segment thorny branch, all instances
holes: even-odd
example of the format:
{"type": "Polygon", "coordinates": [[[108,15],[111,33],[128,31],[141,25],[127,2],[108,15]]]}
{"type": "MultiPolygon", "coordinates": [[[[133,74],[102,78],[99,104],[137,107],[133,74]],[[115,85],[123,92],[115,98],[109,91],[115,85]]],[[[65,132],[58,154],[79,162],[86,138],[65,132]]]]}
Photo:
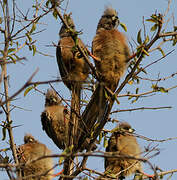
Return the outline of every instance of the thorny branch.
{"type": "Polygon", "coordinates": [[[169,106],[164,106],[166,107],[143,107],[137,108],[127,109],[123,109],[112,111],[110,114],[121,112],[125,112],[129,111],[132,112],[130,111],[144,110],[151,110],[164,109],[170,109],[173,107],[169,106]]]}

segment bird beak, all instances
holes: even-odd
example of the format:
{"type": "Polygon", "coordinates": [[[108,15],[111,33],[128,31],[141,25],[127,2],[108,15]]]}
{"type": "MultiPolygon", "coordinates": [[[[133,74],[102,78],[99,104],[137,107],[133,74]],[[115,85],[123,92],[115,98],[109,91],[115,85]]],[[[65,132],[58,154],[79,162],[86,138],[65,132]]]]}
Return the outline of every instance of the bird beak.
{"type": "Polygon", "coordinates": [[[133,133],[135,130],[136,129],[130,128],[128,131],[131,133],[133,133]]]}

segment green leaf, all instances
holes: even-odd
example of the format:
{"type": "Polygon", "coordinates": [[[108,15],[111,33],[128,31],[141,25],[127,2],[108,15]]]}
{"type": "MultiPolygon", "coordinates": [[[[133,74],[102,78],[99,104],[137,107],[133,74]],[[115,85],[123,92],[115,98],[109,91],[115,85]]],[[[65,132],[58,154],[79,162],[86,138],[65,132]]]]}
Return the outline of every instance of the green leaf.
{"type": "Polygon", "coordinates": [[[3,127],[2,130],[2,136],[3,134],[2,140],[3,142],[6,138],[6,127],[3,127]]]}
{"type": "Polygon", "coordinates": [[[84,177],[83,180],[88,180],[88,177],[84,177]]]}
{"type": "Polygon", "coordinates": [[[36,23],[34,22],[30,31],[30,34],[34,32],[36,29],[36,23]]]}
{"type": "Polygon", "coordinates": [[[99,135],[99,141],[98,139],[99,143],[100,143],[102,139],[103,135],[103,133],[101,131],[99,135]]]}
{"type": "Polygon", "coordinates": [[[157,91],[158,87],[156,84],[152,84],[151,88],[155,91],[157,91]]]}
{"type": "Polygon", "coordinates": [[[8,51],[8,53],[10,53],[16,50],[15,48],[9,48],[8,51]]]}
{"type": "Polygon", "coordinates": [[[4,6],[7,2],[7,0],[3,0],[4,6]]]}
{"type": "Polygon", "coordinates": [[[177,26],[174,26],[174,31],[177,31],[177,26]]]}
{"type": "Polygon", "coordinates": [[[1,16],[0,19],[0,24],[2,24],[3,20],[1,16]]]}
{"type": "Polygon", "coordinates": [[[169,92],[167,91],[169,90],[167,90],[163,87],[159,87],[160,92],[165,93],[169,92]]]}
{"type": "Polygon", "coordinates": [[[32,38],[30,37],[29,33],[26,33],[26,37],[28,38],[29,42],[32,42],[32,38]]]}
{"type": "Polygon", "coordinates": [[[138,100],[136,99],[135,99],[131,101],[132,104],[136,102],[138,100]]]}
{"type": "Polygon", "coordinates": [[[144,70],[146,69],[142,69],[141,71],[146,74],[148,73],[144,70]]]}
{"type": "Polygon", "coordinates": [[[37,86],[31,86],[29,87],[25,90],[24,95],[25,96],[33,89],[35,89],[33,88],[37,86]]]}
{"type": "Polygon", "coordinates": [[[149,54],[143,47],[142,50],[144,53],[145,54],[148,56],[149,56],[149,54]]]}
{"type": "Polygon", "coordinates": [[[49,4],[50,1],[48,0],[46,3],[46,7],[48,8],[49,4]]]}
{"type": "Polygon", "coordinates": [[[147,35],[145,40],[144,42],[146,45],[149,41],[149,36],[147,35]]]}
{"type": "Polygon", "coordinates": [[[136,94],[138,94],[139,88],[136,88],[136,94]]]}
{"type": "Polygon", "coordinates": [[[150,31],[155,31],[157,29],[158,25],[156,24],[153,26],[152,26],[150,31]]]}
{"type": "Polygon", "coordinates": [[[33,55],[34,56],[36,52],[36,46],[34,45],[32,45],[33,55]]]}
{"type": "Polygon", "coordinates": [[[152,19],[146,19],[146,21],[156,23],[156,20],[155,20],[151,18],[152,19]]]}
{"type": "Polygon", "coordinates": [[[53,12],[53,16],[57,21],[57,17],[58,15],[56,10],[54,10],[53,12]]]}
{"type": "Polygon", "coordinates": [[[16,60],[13,56],[9,55],[7,56],[12,60],[14,64],[16,64],[16,60]]]}
{"type": "Polygon", "coordinates": [[[123,29],[126,33],[127,32],[127,28],[125,24],[124,23],[120,23],[120,25],[123,29]]]}
{"type": "Polygon", "coordinates": [[[139,30],[137,37],[137,42],[140,44],[142,44],[141,34],[141,30],[139,30]]]}
{"type": "Polygon", "coordinates": [[[133,98],[133,96],[129,96],[128,99],[129,100],[133,98]]]}
{"type": "Polygon", "coordinates": [[[158,49],[161,53],[164,58],[165,54],[163,50],[161,50],[163,49],[159,47],[158,49]]]}
{"type": "Polygon", "coordinates": [[[173,44],[171,45],[175,46],[177,42],[177,36],[176,39],[173,40],[173,44]]]}
{"type": "Polygon", "coordinates": [[[105,149],[108,145],[108,141],[105,135],[104,140],[104,144],[103,145],[105,149]]]}
{"type": "MultiPolygon", "coordinates": [[[[62,164],[65,158],[63,157],[65,156],[61,156],[59,159],[59,165],[63,165],[62,164]]],[[[64,153],[63,151],[61,155],[66,155],[67,153],[65,148],[64,153]]]]}

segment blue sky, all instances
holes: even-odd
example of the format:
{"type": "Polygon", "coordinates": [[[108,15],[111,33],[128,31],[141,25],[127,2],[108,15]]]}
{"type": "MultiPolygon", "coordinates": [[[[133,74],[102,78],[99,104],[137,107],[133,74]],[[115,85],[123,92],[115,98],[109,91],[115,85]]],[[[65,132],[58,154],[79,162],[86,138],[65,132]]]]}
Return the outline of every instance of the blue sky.
{"type": "MultiPolygon", "coordinates": [[[[67,13],[72,12],[72,16],[76,25],[76,30],[82,30],[83,34],[80,36],[84,43],[90,46],[96,30],[97,23],[103,12],[106,5],[110,5],[117,10],[120,21],[126,24],[128,31],[125,33],[129,41],[136,47],[132,40],[136,40],[138,30],[143,29],[142,20],[144,15],[145,19],[149,18],[151,14],[157,12],[164,13],[168,4],[167,0],[163,0],[155,1],[151,0],[147,1],[137,0],[132,1],[128,0],[91,0],[87,1],[79,0],[70,1],[67,8],[67,13]]],[[[172,109],[135,111],[131,112],[123,112],[115,114],[112,117],[122,121],[127,121],[136,129],[136,133],[154,139],[165,139],[171,137],[177,137],[177,100],[176,102],[177,89],[173,89],[167,93],[158,93],[152,96],[144,98],[140,98],[137,102],[132,104],[127,97],[120,98],[120,105],[115,105],[113,109],[125,109],[141,107],[149,107],[172,106],[172,109]]],[[[51,14],[42,19],[37,27],[46,30],[40,34],[33,36],[33,40],[37,40],[37,50],[51,55],[55,57],[48,57],[37,54],[33,57],[31,52],[29,52],[27,46],[22,50],[20,54],[28,59],[22,64],[18,63],[14,65],[8,65],[8,73],[10,77],[9,85],[10,83],[9,94],[11,95],[18,90],[38,67],[39,71],[33,80],[38,81],[50,80],[59,77],[59,73],[55,56],[55,47],[49,47],[45,45],[52,45],[52,42],[57,43],[59,39],[58,32],[61,25],[60,20],[55,20],[51,14]]],[[[44,96],[38,92],[32,91],[24,98],[23,92],[17,96],[16,100],[11,103],[24,109],[17,108],[12,111],[11,118],[15,125],[23,125],[14,129],[15,143],[18,145],[23,143],[23,137],[25,133],[31,133],[40,141],[44,143],[55,153],[60,153],[53,143],[47,136],[41,128],[40,115],[44,108],[44,96]]],[[[151,78],[155,79],[159,77],[166,77],[177,71],[177,48],[172,46],[171,43],[167,43],[163,48],[166,53],[175,48],[174,52],[155,65],[151,66],[147,69],[148,74],[140,74],[141,77],[151,78]]],[[[163,170],[177,169],[176,157],[177,140],[160,143],[153,143],[152,146],[158,145],[161,154],[149,160],[152,164],[159,167],[163,170]]],[[[127,85],[121,93],[124,94],[128,91],[134,93],[136,88],[140,87],[140,93],[151,90],[152,82],[142,81],[139,85],[127,85]]],[[[103,171],[103,159],[93,158],[89,160],[88,167],[99,171],[103,171]]],[[[177,24],[177,0],[172,0],[169,13],[165,21],[173,15],[175,24],[177,24]]],[[[57,83],[53,85],[62,96],[70,99],[70,91],[61,83],[57,83]]],[[[20,0],[16,2],[19,7],[25,14],[30,7],[30,15],[33,11],[31,5],[31,1],[26,1],[20,0]]],[[[158,52],[152,52],[149,57],[144,59],[142,63],[142,67],[158,59],[162,55],[158,52]]],[[[177,79],[175,76],[167,81],[160,82],[158,85],[167,88],[177,85],[177,79]]],[[[138,138],[138,140],[142,149],[150,143],[138,138]]],[[[37,88],[44,92],[50,87],[47,85],[42,85],[37,88]]],[[[0,142],[0,148],[8,147],[7,142],[0,142]]],[[[4,172],[0,173],[0,179],[8,179],[4,172]]],[[[145,165],[145,172],[153,173],[148,166],[145,165]]],[[[147,34],[152,24],[146,22],[147,34]]],[[[106,128],[112,129],[115,126],[109,123],[106,128]]],[[[173,24],[169,21],[167,32],[173,24]]],[[[174,174],[171,179],[176,180],[177,174],[174,174]]],[[[62,3],[64,9],[66,3],[62,3]]],[[[120,32],[124,30],[119,27],[120,32]]]]}

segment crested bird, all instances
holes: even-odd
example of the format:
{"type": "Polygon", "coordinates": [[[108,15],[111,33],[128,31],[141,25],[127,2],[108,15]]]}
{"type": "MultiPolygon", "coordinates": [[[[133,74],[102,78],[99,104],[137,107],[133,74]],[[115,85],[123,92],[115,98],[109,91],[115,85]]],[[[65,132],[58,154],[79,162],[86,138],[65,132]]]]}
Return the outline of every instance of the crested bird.
{"type": "Polygon", "coordinates": [[[45,103],[45,109],[41,114],[41,119],[42,127],[43,129],[46,133],[53,141],[59,149],[65,149],[67,146],[68,148],[68,139],[69,117],[69,113],[66,107],[62,104],[61,100],[58,96],[56,92],[52,89],[48,89],[46,94],[45,103]]]}
{"type": "MultiPolygon", "coordinates": [[[[119,21],[116,10],[110,7],[107,7],[104,12],[98,23],[95,37],[93,38],[92,45],[92,53],[98,60],[94,60],[97,71],[99,75],[99,80],[98,85],[82,115],[82,119],[84,120],[85,124],[85,133],[86,130],[90,131],[93,127],[96,121],[99,123],[104,120],[104,117],[107,118],[106,111],[108,111],[108,106],[109,98],[112,98],[112,93],[106,93],[105,87],[112,91],[114,93],[118,85],[119,80],[123,75],[127,67],[128,59],[130,54],[125,35],[117,30],[118,24],[119,26],[119,21]]],[[[84,141],[83,136],[81,134],[80,142],[84,141]]]]}
{"type": "Polygon", "coordinates": [[[64,19],[67,24],[69,27],[69,30],[64,23],[59,32],[60,39],[57,47],[56,52],[57,61],[61,77],[64,83],[71,91],[72,95],[71,96],[71,119],[70,124],[71,130],[70,128],[71,135],[75,139],[69,144],[77,144],[77,136],[76,136],[80,122],[79,123],[80,107],[80,100],[82,85],[87,78],[89,73],[89,67],[85,61],[84,58],[77,48],[77,45],[79,45],[81,49],[86,53],[86,49],[84,44],[81,39],[77,37],[77,34],[75,30],[75,26],[70,14],[68,14],[70,15],[64,14],[64,19]]]}
{"type": "Polygon", "coordinates": [[[141,156],[141,150],[139,145],[136,139],[133,135],[132,132],[134,132],[134,129],[126,122],[122,122],[116,127],[111,136],[108,142],[108,146],[106,148],[106,152],[111,152],[115,154],[116,155],[118,155],[123,156],[119,158],[115,157],[106,157],[105,160],[105,173],[109,174],[113,174],[120,178],[120,179],[133,174],[137,172],[135,171],[142,172],[142,168],[141,161],[134,159],[122,157],[124,156],[128,156],[138,158],[142,157],[141,156]]]}
{"type": "Polygon", "coordinates": [[[104,12],[104,13],[99,21],[97,28],[96,35],[93,40],[92,45],[92,54],[101,60],[99,61],[95,60],[96,71],[97,70],[101,77],[101,81],[104,82],[105,86],[109,88],[113,93],[116,89],[118,85],[118,83],[120,79],[123,75],[126,69],[127,65],[127,61],[130,54],[125,35],[117,30],[118,24],[119,26],[119,21],[117,13],[113,8],[109,7],[107,7],[104,12]]]}
{"type": "Polygon", "coordinates": [[[111,154],[116,156],[117,155],[121,157],[106,157],[105,160],[105,175],[112,175],[117,176],[115,177],[119,179],[123,179],[126,177],[136,173],[139,173],[147,177],[152,178],[155,176],[153,175],[148,174],[144,172],[143,173],[142,164],[140,160],[137,160],[141,158],[141,149],[137,141],[135,136],[133,134],[134,130],[129,123],[125,122],[120,122],[114,130],[113,128],[113,133],[108,141],[108,145],[106,148],[106,152],[111,152],[111,154]]]}
{"type": "Polygon", "coordinates": [[[44,156],[51,155],[51,151],[43,144],[38,141],[30,134],[26,134],[24,137],[24,144],[19,146],[17,150],[17,156],[19,160],[20,163],[25,164],[21,167],[22,171],[22,176],[26,178],[24,179],[31,180],[39,180],[37,179],[46,180],[50,180],[52,179],[54,163],[52,159],[53,158],[46,158],[38,159],[44,156]]]}

